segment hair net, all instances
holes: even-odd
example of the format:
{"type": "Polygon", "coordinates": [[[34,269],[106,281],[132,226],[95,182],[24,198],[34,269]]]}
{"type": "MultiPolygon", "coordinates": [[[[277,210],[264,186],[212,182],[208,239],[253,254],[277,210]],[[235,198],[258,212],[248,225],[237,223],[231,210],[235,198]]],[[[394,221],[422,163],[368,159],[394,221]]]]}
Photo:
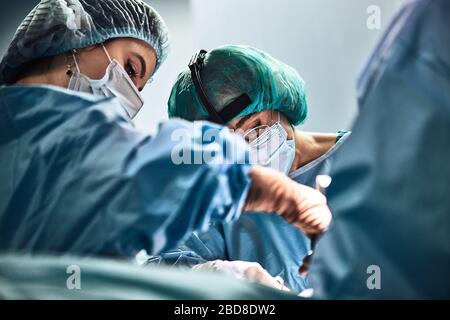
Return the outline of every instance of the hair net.
{"type": "Polygon", "coordinates": [[[151,7],[141,0],[42,0],[28,15],[18,28],[8,49],[0,64],[0,84],[10,83],[26,64],[34,60],[59,54],[74,49],[86,47],[114,38],[129,37],[143,40],[155,50],[157,58],[155,72],[168,54],[168,30],[160,15],[151,7]]]}
{"type": "MultiPolygon", "coordinates": [[[[253,102],[239,113],[235,118],[265,110],[277,110],[284,114],[293,125],[303,122],[307,114],[307,106],[304,81],[294,69],[260,50],[246,46],[227,45],[213,50],[206,55],[203,67],[201,71],[201,78],[208,99],[218,111],[243,93],[247,94],[253,102]]],[[[206,119],[209,115],[199,97],[191,77],[190,69],[186,70],[180,73],[172,89],[168,104],[169,117],[178,117],[190,120],[206,119]]]]}

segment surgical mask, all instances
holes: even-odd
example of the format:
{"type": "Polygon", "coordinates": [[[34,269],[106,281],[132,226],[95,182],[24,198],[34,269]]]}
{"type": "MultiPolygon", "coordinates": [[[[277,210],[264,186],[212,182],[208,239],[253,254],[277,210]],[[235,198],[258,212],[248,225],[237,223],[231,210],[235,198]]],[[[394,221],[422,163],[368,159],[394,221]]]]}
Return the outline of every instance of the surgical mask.
{"type": "Polygon", "coordinates": [[[124,108],[132,120],[143,105],[143,98],[127,73],[117,60],[111,58],[103,44],[101,44],[110,62],[102,79],[96,80],[92,79],[81,73],[75,56],[73,53],[73,58],[76,66],[77,72],[74,72],[69,80],[68,89],[78,91],[91,93],[97,96],[108,97],[117,97],[120,103],[124,108]]]}
{"type": "Polygon", "coordinates": [[[276,123],[262,132],[260,135],[249,143],[250,149],[250,161],[254,164],[258,164],[262,166],[269,167],[279,171],[285,174],[289,173],[291,167],[295,157],[295,139],[287,140],[287,133],[281,124],[279,118],[276,123]]]}

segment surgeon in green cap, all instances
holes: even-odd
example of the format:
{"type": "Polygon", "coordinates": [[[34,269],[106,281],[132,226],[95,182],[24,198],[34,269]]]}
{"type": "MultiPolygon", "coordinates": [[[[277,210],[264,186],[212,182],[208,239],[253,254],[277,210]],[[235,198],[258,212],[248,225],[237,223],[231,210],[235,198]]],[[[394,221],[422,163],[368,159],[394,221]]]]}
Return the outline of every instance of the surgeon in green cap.
{"type": "MultiPolygon", "coordinates": [[[[193,57],[188,67],[178,75],[168,102],[168,113],[171,118],[177,117],[189,120],[207,120],[225,125],[243,135],[249,144],[251,161],[257,164],[275,169],[287,175],[296,182],[316,188],[316,176],[328,174],[334,155],[351,133],[344,131],[337,133],[313,133],[303,132],[294,127],[305,121],[308,109],[304,81],[296,70],[266,53],[253,47],[236,45],[226,45],[207,52],[203,49],[193,57]]],[[[194,232],[178,250],[167,252],[160,256],[152,256],[148,262],[186,265],[199,269],[208,269],[235,275],[239,278],[248,278],[264,283],[274,283],[273,278],[281,284],[277,287],[299,292],[309,287],[307,277],[299,275],[299,267],[311,247],[311,238],[275,215],[254,214],[243,216],[234,223],[214,223],[207,233],[194,232]]]]}

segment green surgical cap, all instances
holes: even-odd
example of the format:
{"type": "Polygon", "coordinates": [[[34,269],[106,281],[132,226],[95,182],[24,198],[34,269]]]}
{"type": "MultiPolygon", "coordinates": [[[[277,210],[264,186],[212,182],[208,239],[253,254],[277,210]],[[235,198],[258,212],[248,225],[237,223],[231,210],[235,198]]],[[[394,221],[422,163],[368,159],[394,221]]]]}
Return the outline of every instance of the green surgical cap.
{"type": "Polygon", "coordinates": [[[42,0],[27,16],[18,28],[7,51],[0,64],[0,84],[4,84],[14,82],[14,78],[30,61],[63,53],[73,49],[78,49],[101,43],[110,39],[128,37],[141,40],[149,44],[156,52],[156,71],[167,56],[169,44],[167,27],[158,13],[146,3],[140,0],[42,0]]]}
{"type": "MultiPolygon", "coordinates": [[[[275,110],[284,114],[293,125],[301,124],[305,119],[307,114],[307,105],[305,91],[305,83],[298,73],[291,67],[275,59],[263,51],[247,46],[227,45],[213,50],[206,54],[203,67],[201,71],[201,79],[208,99],[218,112],[225,106],[242,94],[246,93],[250,98],[251,104],[242,110],[235,118],[266,110],[275,110]]],[[[190,70],[187,69],[180,73],[172,89],[168,104],[169,117],[178,117],[192,121],[208,119],[209,115],[201,101],[192,80],[190,70]]]]}

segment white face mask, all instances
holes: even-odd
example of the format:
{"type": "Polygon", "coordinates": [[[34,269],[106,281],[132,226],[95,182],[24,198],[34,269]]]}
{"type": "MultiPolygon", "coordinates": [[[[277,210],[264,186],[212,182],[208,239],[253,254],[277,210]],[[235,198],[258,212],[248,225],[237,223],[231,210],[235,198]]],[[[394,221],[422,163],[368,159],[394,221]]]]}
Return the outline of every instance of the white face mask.
{"type": "Polygon", "coordinates": [[[295,139],[287,140],[287,133],[281,124],[280,119],[276,123],[266,130],[254,140],[250,142],[250,159],[253,164],[258,164],[263,166],[272,168],[288,175],[289,172],[295,157],[295,139]]]}
{"type": "Polygon", "coordinates": [[[68,89],[76,91],[91,93],[98,96],[109,97],[117,97],[119,101],[132,120],[143,105],[143,98],[127,73],[117,60],[112,60],[103,44],[101,44],[110,62],[102,79],[96,80],[92,79],[81,73],[74,54],[73,58],[78,72],[74,72],[69,80],[68,89]]]}

